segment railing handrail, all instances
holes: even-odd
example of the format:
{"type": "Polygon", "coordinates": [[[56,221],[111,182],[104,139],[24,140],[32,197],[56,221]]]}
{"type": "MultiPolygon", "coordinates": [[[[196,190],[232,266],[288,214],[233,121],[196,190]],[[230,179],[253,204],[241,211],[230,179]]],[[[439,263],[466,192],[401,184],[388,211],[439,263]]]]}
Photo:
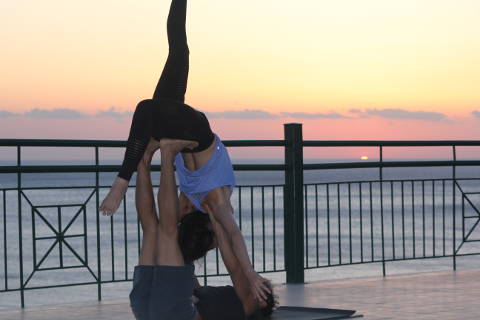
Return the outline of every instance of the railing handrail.
{"type": "MultiPolygon", "coordinates": [[[[9,166],[0,166],[0,173],[83,173],[106,172],[118,172],[122,166],[119,165],[47,165],[31,165],[9,166]]],[[[285,169],[285,165],[279,164],[242,164],[238,165],[234,165],[234,170],[239,171],[281,171],[285,169]]],[[[152,171],[161,171],[161,166],[157,165],[150,166],[152,171]]]]}
{"type": "MultiPolygon", "coordinates": [[[[303,140],[303,147],[324,147],[367,146],[435,146],[480,146],[480,140],[303,140]]],[[[0,147],[16,147],[20,146],[31,147],[126,147],[126,141],[122,140],[80,140],[58,139],[0,139],[0,147]]],[[[228,147],[281,147],[285,146],[285,140],[279,139],[274,140],[221,140],[228,147]]]]}
{"type": "MultiPolygon", "coordinates": [[[[369,168],[377,168],[381,167],[386,168],[411,167],[430,167],[453,166],[461,167],[462,166],[480,166],[480,161],[472,160],[443,160],[439,161],[378,161],[362,162],[330,163],[304,164],[302,169],[307,170],[342,169],[369,168]]],[[[78,173],[101,172],[118,172],[121,167],[120,165],[34,165],[4,166],[0,166],[0,173],[78,173]]],[[[239,171],[284,171],[286,167],[284,164],[234,164],[234,170],[239,171]]],[[[155,165],[150,168],[154,171],[161,171],[161,166],[155,165]]]]}
{"type": "Polygon", "coordinates": [[[329,140],[303,140],[303,147],[328,147],[351,146],[394,146],[464,146],[480,146],[480,140],[329,140]]]}
{"type": "MultiPolygon", "coordinates": [[[[127,142],[123,140],[78,140],[56,139],[0,139],[0,147],[74,147],[126,147],[127,142]]],[[[285,146],[285,140],[221,140],[225,145],[231,147],[280,147],[285,146]]]]}

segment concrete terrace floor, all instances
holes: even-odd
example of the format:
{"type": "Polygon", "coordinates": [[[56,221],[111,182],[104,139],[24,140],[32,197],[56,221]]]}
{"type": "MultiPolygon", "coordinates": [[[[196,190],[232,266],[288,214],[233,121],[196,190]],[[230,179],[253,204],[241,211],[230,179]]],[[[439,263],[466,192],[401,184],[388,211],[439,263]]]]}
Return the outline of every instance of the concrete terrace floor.
{"type": "MultiPolygon", "coordinates": [[[[303,285],[281,285],[275,287],[280,299],[281,305],[307,306],[340,309],[352,309],[364,315],[364,319],[465,319],[480,320],[480,270],[466,270],[454,272],[452,271],[407,275],[389,276],[385,278],[378,277],[316,282],[303,285]]],[[[31,308],[23,311],[17,310],[0,311],[0,319],[5,320],[21,319],[30,320],[48,319],[53,320],[106,320],[133,319],[127,299],[103,302],[92,302],[73,305],[65,305],[31,308]]]]}

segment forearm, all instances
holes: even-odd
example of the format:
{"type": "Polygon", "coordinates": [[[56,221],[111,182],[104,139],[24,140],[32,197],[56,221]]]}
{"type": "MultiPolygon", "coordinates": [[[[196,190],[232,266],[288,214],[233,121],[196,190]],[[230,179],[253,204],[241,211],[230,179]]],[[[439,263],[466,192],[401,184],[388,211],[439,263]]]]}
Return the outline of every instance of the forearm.
{"type": "Polygon", "coordinates": [[[226,233],[222,227],[215,219],[212,214],[210,217],[213,229],[214,230],[220,252],[226,268],[230,275],[238,271],[240,266],[238,260],[233,251],[232,247],[232,243],[230,239],[226,235],[226,233]]]}
{"type": "Polygon", "coordinates": [[[251,265],[244,239],[238,226],[233,217],[231,205],[226,195],[222,189],[217,189],[210,192],[208,198],[204,203],[210,207],[214,218],[221,226],[225,234],[228,244],[233,252],[234,255],[238,261],[238,263],[245,275],[249,275],[254,272],[252,265],[251,265]]]}
{"type": "Polygon", "coordinates": [[[237,226],[237,230],[229,233],[229,243],[233,251],[233,253],[236,257],[241,268],[245,275],[255,272],[250,261],[245,243],[244,238],[237,226]]]}
{"type": "Polygon", "coordinates": [[[204,207],[208,213],[212,222],[212,226],[217,238],[217,242],[225,265],[229,273],[235,290],[242,303],[247,300],[251,293],[252,288],[256,288],[255,283],[256,278],[258,281],[258,276],[251,267],[243,238],[238,227],[230,214],[224,215],[229,210],[219,210],[218,206],[215,211],[212,208],[207,202],[204,207]],[[216,216],[222,218],[223,216],[223,225],[220,224],[216,218],[216,216]],[[227,232],[225,226],[231,231],[227,232]],[[241,256],[243,251],[243,258],[237,258],[241,256]],[[239,262],[243,259],[243,264],[239,262]],[[233,236],[226,236],[230,235],[237,234],[233,236]],[[233,247],[236,243],[237,247],[233,247]],[[237,257],[236,253],[240,253],[237,257]]]}
{"type": "Polygon", "coordinates": [[[206,201],[204,205],[208,210],[209,215],[213,216],[214,219],[220,223],[223,230],[228,236],[229,244],[236,258],[238,267],[237,268],[238,272],[230,273],[236,292],[242,297],[246,297],[246,291],[252,292],[256,300],[267,300],[267,293],[272,292],[265,284],[266,280],[257,274],[253,268],[249,258],[244,239],[231,213],[232,209],[229,201],[225,199],[225,194],[218,192],[211,192],[211,197],[206,201]],[[248,281],[248,288],[245,287],[245,277],[248,281]]]}
{"type": "Polygon", "coordinates": [[[135,204],[140,222],[142,225],[142,230],[146,231],[146,228],[155,228],[158,222],[155,207],[155,202],[153,196],[152,181],[150,177],[150,164],[146,165],[142,159],[137,168],[137,182],[135,190],[135,204]]]}
{"type": "Polygon", "coordinates": [[[255,299],[259,301],[262,299],[266,301],[268,293],[272,292],[265,283],[266,280],[257,274],[253,268],[250,262],[243,237],[240,232],[240,230],[231,234],[230,238],[232,243],[232,247],[242,269],[235,276],[235,278],[231,276],[236,288],[236,291],[239,296],[246,297],[242,292],[245,293],[245,290],[249,291],[254,294],[255,299]],[[246,281],[243,280],[246,278],[249,284],[248,288],[244,287],[246,281]]]}
{"type": "Polygon", "coordinates": [[[176,189],[176,185],[173,162],[175,153],[167,152],[162,150],[162,156],[161,181],[159,191],[160,224],[164,227],[169,228],[176,228],[178,207],[178,198],[176,189]]]}
{"type": "Polygon", "coordinates": [[[140,218],[142,224],[148,223],[147,220],[154,219],[156,220],[154,199],[149,165],[147,165],[142,160],[137,168],[136,188],[135,195],[135,200],[136,208],[140,218]]]}

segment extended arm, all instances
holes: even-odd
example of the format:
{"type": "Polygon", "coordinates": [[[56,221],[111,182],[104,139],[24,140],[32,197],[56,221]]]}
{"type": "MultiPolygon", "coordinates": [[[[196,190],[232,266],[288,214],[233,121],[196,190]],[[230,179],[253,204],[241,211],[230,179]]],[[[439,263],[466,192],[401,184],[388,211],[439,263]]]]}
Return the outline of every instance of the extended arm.
{"type": "Polygon", "coordinates": [[[158,219],[156,215],[156,210],[154,201],[153,190],[151,179],[150,164],[155,149],[151,149],[146,152],[143,158],[140,162],[137,168],[137,173],[135,195],[135,203],[139,218],[143,229],[147,228],[158,223],[158,219]]]}
{"type": "Polygon", "coordinates": [[[230,242],[222,226],[217,222],[211,209],[206,205],[204,206],[210,217],[213,229],[216,235],[218,246],[220,250],[223,261],[228,271],[233,284],[234,289],[241,301],[246,315],[253,314],[259,304],[255,301],[255,297],[252,293],[250,286],[249,280],[243,272],[238,260],[231,247],[230,242]]]}
{"type": "Polygon", "coordinates": [[[137,172],[135,195],[135,203],[139,220],[140,221],[143,233],[143,238],[139,261],[140,265],[155,265],[156,249],[156,240],[158,220],[156,213],[150,174],[150,164],[153,154],[156,149],[154,145],[149,144],[149,151],[145,153],[137,168],[137,172]]]}
{"type": "Polygon", "coordinates": [[[212,210],[208,205],[204,205],[204,207],[208,213],[211,221],[213,230],[214,230],[220,252],[224,263],[230,276],[232,281],[235,285],[238,280],[244,280],[239,282],[245,282],[246,278],[242,271],[239,261],[234,253],[230,244],[230,240],[227,236],[223,228],[216,219],[212,210]]]}
{"type": "Polygon", "coordinates": [[[160,229],[164,232],[176,234],[177,230],[178,198],[176,188],[176,183],[174,173],[174,168],[173,163],[175,154],[173,150],[162,144],[161,149],[161,180],[158,196],[159,212],[160,210],[159,225],[160,229]]]}
{"type": "Polygon", "coordinates": [[[181,150],[186,147],[195,146],[196,142],[168,139],[162,139],[160,143],[162,167],[160,185],[158,195],[159,216],[158,231],[158,240],[156,262],[157,265],[163,265],[180,266],[184,265],[184,260],[178,243],[177,234],[177,217],[179,208],[173,164],[175,155],[181,150]]]}
{"type": "Polygon", "coordinates": [[[226,240],[237,260],[241,270],[248,280],[253,294],[256,299],[266,299],[265,292],[270,292],[270,289],[264,284],[267,280],[257,274],[253,268],[249,258],[243,236],[233,217],[228,195],[226,188],[218,188],[211,191],[207,197],[205,204],[211,211],[214,218],[221,226],[226,236],[226,240]]]}

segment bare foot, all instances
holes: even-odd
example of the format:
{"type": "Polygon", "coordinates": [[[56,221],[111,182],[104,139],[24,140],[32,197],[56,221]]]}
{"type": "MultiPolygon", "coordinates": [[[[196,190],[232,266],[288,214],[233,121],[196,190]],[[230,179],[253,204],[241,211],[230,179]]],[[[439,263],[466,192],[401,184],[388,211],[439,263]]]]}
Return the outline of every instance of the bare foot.
{"type": "Polygon", "coordinates": [[[117,210],[128,189],[128,181],[122,178],[117,177],[114,182],[108,194],[101,204],[99,209],[104,216],[110,216],[114,214],[117,210]]]}
{"type": "Polygon", "coordinates": [[[179,153],[181,150],[186,149],[193,149],[198,146],[198,142],[194,141],[176,139],[164,138],[160,140],[160,148],[162,152],[171,152],[175,154],[179,153]]]}
{"type": "Polygon", "coordinates": [[[160,142],[151,138],[148,145],[147,146],[143,156],[140,162],[139,161],[139,165],[144,165],[148,168],[150,168],[150,165],[154,154],[160,147],[160,142]]]}
{"type": "Polygon", "coordinates": [[[153,155],[160,147],[160,141],[156,140],[152,138],[151,138],[148,144],[144,153],[146,155],[153,155]]]}

